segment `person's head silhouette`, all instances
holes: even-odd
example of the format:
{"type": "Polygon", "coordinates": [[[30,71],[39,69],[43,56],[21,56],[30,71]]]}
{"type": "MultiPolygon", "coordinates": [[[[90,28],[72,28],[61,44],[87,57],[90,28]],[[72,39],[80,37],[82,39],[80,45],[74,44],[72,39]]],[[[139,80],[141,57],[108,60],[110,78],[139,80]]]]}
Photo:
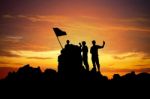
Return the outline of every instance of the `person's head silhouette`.
{"type": "Polygon", "coordinates": [[[85,40],[84,42],[83,40],[82,45],[85,46],[86,44],[85,40]]]}
{"type": "Polygon", "coordinates": [[[68,39],[66,42],[69,46],[70,42],[68,39]]]}
{"type": "Polygon", "coordinates": [[[92,42],[93,45],[96,45],[96,41],[94,39],[92,42]]]}

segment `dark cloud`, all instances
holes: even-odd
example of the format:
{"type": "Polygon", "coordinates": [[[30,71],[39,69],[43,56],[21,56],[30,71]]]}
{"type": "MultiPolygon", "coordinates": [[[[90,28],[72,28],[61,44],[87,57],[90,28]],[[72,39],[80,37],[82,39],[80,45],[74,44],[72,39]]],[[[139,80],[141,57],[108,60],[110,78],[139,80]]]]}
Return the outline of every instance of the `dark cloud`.
{"type": "Polygon", "coordinates": [[[10,63],[6,62],[0,61],[0,64],[5,65],[10,63]]]}
{"type": "Polygon", "coordinates": [[[16,65],[20,65],[18,66],[24,65],[22,63],[12,62],[8,62],[0,61],[0,68],[1,66],[10,65],[8,66],[12,65],[10,66],[16,65]]]}
{"type": "Polygon", "coordinates": [[[143,59],[141,60],[150,60],[150,55],[148,54],[147,54],[141,58],[143,59]]]}
{"type": "MultiPolygon", "coordinates": [[[[140,69],[137,71],[141,72],[139,71],[146,72],[150,73],[150,68],[144,68],[140,69]]],[[[150,65],[149,64],[149,66],[150,66],[150,65]]]]}
{"type": "Polygon", "coordinates": [[[146,60],[150,60],[150,56],[148,57],[144,57],[141,59],[146,60]]]}
{"type": "Polygon", "coordinates": [[[139,72],[145,72],[150,73],[150,68],[142,68],[142,67],[139,69],[117,69],[107,68],[103,69],[103,71],[108,72],[115,72],[113,73],[120,72],[127,72],[127,73],[132,71],[139,72]]]}

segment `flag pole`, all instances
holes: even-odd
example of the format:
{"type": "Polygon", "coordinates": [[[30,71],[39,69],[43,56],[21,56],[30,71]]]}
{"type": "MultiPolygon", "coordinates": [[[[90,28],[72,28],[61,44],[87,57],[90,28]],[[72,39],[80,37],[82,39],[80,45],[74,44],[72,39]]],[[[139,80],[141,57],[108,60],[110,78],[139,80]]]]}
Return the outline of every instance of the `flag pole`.
{"type": "Polygon", "coordinates": [[[56,36],[59,43],[62,49],[63,49],[63,47],[58,37],[59,36],[56,36]]]}

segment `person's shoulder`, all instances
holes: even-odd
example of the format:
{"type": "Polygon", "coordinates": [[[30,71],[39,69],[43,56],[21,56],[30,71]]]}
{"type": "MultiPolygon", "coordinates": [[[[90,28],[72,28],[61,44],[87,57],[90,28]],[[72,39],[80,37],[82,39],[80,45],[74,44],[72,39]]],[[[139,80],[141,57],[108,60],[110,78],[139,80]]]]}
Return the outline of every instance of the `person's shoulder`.
{"type": "Polygon", "coordinates": [[[100,45],[96,45],[96,47],[102,47],[100,45]]]}

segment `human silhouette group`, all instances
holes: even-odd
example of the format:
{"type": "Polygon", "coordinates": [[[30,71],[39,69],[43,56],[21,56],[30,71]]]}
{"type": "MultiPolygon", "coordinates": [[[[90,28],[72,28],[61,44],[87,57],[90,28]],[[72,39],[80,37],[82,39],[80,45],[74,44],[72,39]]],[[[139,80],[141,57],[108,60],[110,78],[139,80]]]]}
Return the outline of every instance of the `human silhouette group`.
{"type": "MultiPolygon", "coordinates": [[[[93,40],[92,43],[92,47],[90,48],[90,52],[92,57],[91,58],[93,66],[93,68],[96,72],[97,69],[99,73],[100,71],[100,67],[99,58],[98,49],[100,49],[104,48],[105,44],[105,41],[103,41],[103,45],[97,45],[95,40],[93,40]]],[[[86,46],[86,41],[82,41],[82,43],[79,43],[79,44],[81,51],[82,59],[82,63],[83,63],[86,70],[89,71],[88,56],[88,50],[89,52],[87,45],[86,46]]],[[[67,48],[71,45],[69,40],[67,40],[66,43],[65,48],[67,48]]]]}

